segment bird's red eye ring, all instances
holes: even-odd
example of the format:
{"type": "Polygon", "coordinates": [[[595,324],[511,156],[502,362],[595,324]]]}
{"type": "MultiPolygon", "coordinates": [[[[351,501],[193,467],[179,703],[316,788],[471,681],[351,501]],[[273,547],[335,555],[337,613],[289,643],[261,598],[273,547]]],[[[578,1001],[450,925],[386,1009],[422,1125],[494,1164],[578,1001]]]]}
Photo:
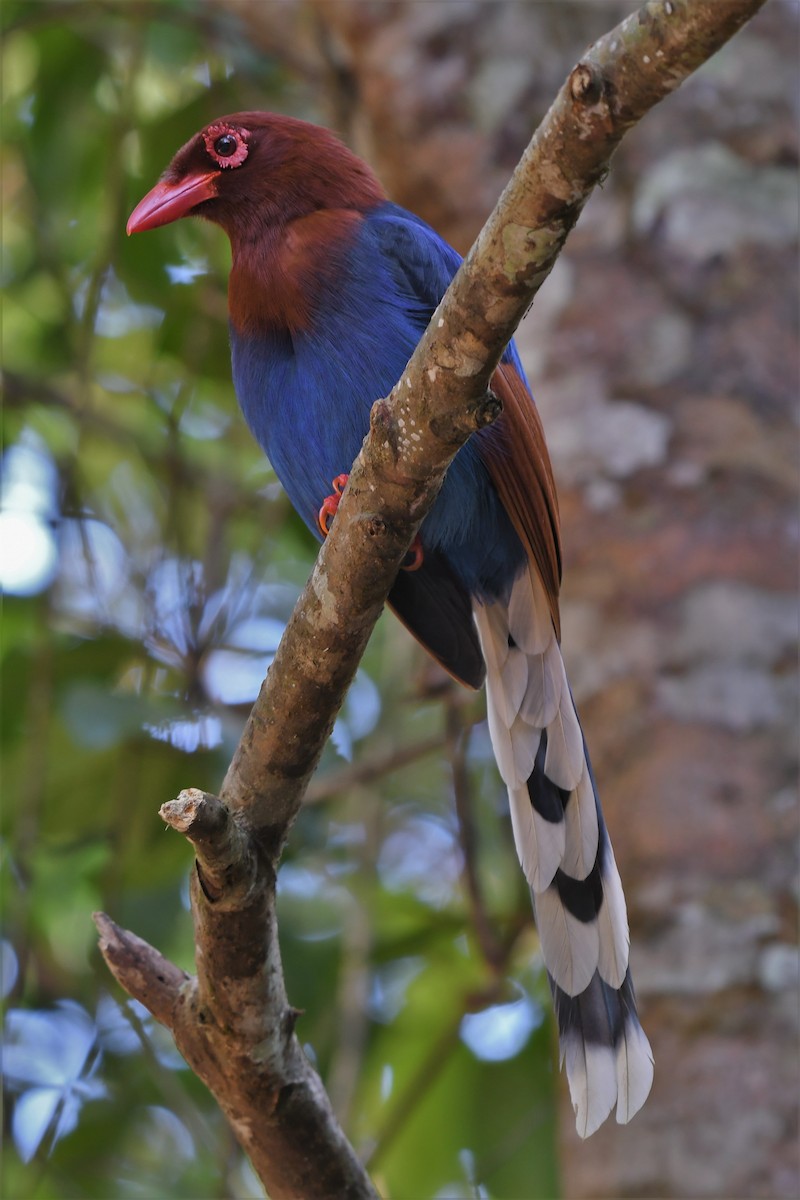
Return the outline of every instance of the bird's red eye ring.
{"type": "Polygon", "coordinates": [[[231,168],[240,166],[248,156],[248,146],[247,141],[248,131],[240,128],[234,128],[222,123],[216,123],[205,130],[203,136],[206,150],[210,157],[222,168],[231,168]]]}

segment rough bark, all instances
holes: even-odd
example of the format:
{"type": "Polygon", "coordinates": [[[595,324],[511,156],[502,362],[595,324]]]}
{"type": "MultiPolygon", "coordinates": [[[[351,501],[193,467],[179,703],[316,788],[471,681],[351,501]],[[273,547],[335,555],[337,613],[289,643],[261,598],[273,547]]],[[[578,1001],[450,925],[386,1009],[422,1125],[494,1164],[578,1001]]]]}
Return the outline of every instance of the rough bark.
{"type": "Polygon", "coordinates": [[[407,546],[435,497],[449,462],[470,433],[498,415],[496,403],[487,389],[496,361],[553,265],[588,196],[608,169],[609,159],[624,133],[748,20],[764,1],[653,0],[596,44],[571,72],[398,384],[373,410],[369,436],[353,468],[336,521],[291,619],[217,799],[191,790],[161,810],[163,818],[192,841],[198,861],[191,891],[199,974],[189,979],[139,940],[100,915],[101,947],[116,978],[172,1030],[187,1061],[212,1090],[273,1199],[290,1197],[374,1196],[370,1182],[335,1120],[321,1082],[305,1058],[293,1031],[296,1014],[287,1001],[281,968],[274,908],[275,871],[280,851],[357,664],[407,546]]]}

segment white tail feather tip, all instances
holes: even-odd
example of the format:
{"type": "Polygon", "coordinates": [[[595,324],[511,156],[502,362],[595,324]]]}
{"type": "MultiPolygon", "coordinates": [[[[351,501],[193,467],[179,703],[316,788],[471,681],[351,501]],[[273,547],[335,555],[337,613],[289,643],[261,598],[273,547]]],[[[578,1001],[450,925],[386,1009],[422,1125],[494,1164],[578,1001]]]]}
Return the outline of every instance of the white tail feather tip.
{"type": "Polygon", "coordinates": [[[620,1124],[627,1124],[644,1104],[650,1092],[654,1076],[654,1063],[652,1051],[647,1037],[639,1024],[627,1024],[622,1040],[617,1048],[616,1061],[618,1096],[616,1115],[616,1121],[620,1124]]]}
{"type": "Polygon", "coordinates": [[[565,1058],[568,1084],[575,1117],[577,1133],[583,1140],[591,1136],[608,1117],[617,1099],[617,1077],[614,1051],[609,1046],[587,1045],[576,1039],[567,1049],[565,1058]]]}

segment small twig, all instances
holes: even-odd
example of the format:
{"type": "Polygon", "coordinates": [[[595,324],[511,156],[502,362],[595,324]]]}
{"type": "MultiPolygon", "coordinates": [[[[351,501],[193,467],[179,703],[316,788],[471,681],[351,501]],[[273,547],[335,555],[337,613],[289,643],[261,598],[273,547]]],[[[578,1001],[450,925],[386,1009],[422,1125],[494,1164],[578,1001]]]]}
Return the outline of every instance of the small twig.
{"type": "Polygon", "coordinates": [[[373,1170],[388,1151],[426,1092],[434,1083],[458,1046],[460,1029],[463,1012],[459,1011],[456,1017],[443,1031],[433,1044],[429,1052],[392,1106],[373,1144],[365,1156],[365,1165],[373,1170]]]}
{"type": "Polygon", "coordinates": [[[162,1062],[154,1046],[153,1039],[144,1022],[130,1004],[124,1008],[124,1016],[139,1040],[147,1066],[162,1093],[167,1105],[180,1117],[190,1130],[198,1146],[212,1144],[215,1136],[212,1126],[192,1099],[191,1095],[181,1084],[181,1076],[173,1069],[162,1062]]]}
{"type": "Polygon", "coordinates": [[[372,924],[367,906],[358,898],[354,898],[343,925],[341,944],[341,963],[335,1004],[337,1037],[326,1081],[333,1108],[342,1127],[347,1129],[352,1108],[356,1095],[368,1036],[370,1020],[368,1006],[371,975],[369,961],[372,944],[372,924]]]}
{"type": "Polygon", "coordinates": [[[274,879],[268,878],[250,894],[249,903],[230,913],[207,902],[196,875],[191,889],[198,941],[209,957],[198,957],[198,977],[192,980],[141,939],[119,928],[105,914],[95,914],[102,954],[119,983],[173,1033],[177,1046],[191,1068],[211,1089],[259,1177],[269,1179],[272,1200],[348,1197],[354,1200],[378,1200],[369,1178],[337,1123],[321,1081],[305,1057],[293,1032],[298,1013],[287,1002],[277,944],[274,908],[274,879]]]}
{"type": "Polygon", "coordinates": [[[165,822],[188,839],[195,848],[197,870],[199,882],[208,901],[212,903],[224,902],[225,906],[238,908],[247,904],[254,889],[259,888],[259,861],[253,849],[251,836],[241,828],[224,804],[217,797],[193,788],[182,791],[176,799],[161,806],[160,815],[165,822]]]}
{"type": "Polygon", "coordinates": [[[482,954],[487,964],[495,973],[501,970],[507,956],[498,941],[486,908],[479,876],[472,797],[466,755],[470,729],[464,727],[461,709],[452,704],[446,704],[446,727],[448,754],[451,766],[453,789],[463,861],[463,878],[470,906],[471,922],[482,954]]]}
{"type": "Polygon", "coordinates": [[[262,529],[269,528],[270,519],[275,523],[275,505],[244,485],[234,474],[214,473],[206,466],[201,474],[181,456],[153,445],[142,446],[131,427],[94,408],[86,409],[68,392],[47,381],[3,368],[2,375],[3,397],[6,407],[12,410],[21,410],[33,402],[58,410],[64,409],[83,427],[129,450],[134,440],[140,452],[145,450],[149,469],[177,479],[182,489],[201,490],[206,494],[213,493],[216,510],[221,510],[224,516],[245,511],[256,516],[262,529]]]}
{"type": "Polygon", "coordinates": [[[305,805],[320,803],[337,794],[346,794],[354,788],[369,783],[404,767],[430,754],[441,750],[444,736],[440,734],[404,746],[381,749],[353,763],[316,777],[309,787],[304,801],[305,805]]]}
{"type": "Polygon", "coordinates": [[[174,1023],[174,1010],[183,989],[193,984],[191,978],[138,936],[121,928],[104,913],[94,913],[93,918],[99,934],[99,948],[111,972],[127,993],[143,1004],[158,1021],[170,1029],[174,1023]]]}

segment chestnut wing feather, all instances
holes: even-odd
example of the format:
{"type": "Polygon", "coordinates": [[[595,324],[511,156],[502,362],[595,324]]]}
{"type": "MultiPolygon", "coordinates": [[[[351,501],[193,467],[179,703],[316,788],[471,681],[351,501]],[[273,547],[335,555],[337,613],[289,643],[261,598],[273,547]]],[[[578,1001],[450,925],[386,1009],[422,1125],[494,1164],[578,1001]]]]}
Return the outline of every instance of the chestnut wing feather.
{"type": "Polygon", "coordinates": [[[540,417],[523,379],[513,363],[503,361],[492,378],[492,388],[503,403],[503,413],[496,423],[475,435],[478,450],[517,533],[536,567],[544,585],[556,635],[560,638],[559,596],[562,566],[557,492],[540,417]]]}

